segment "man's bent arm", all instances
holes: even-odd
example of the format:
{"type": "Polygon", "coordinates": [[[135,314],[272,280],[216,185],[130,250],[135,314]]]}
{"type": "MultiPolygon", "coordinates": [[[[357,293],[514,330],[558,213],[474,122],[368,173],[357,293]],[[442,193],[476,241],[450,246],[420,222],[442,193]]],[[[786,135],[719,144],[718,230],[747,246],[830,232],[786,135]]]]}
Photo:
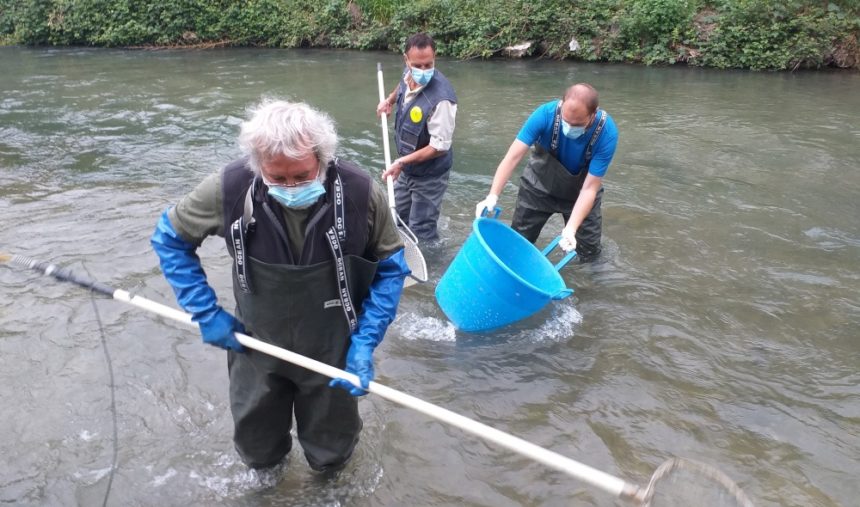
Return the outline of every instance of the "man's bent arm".
{"type": "Polygon", "coordinates": [[[496,170],[491,188],[490,193],[499,196],[502,192],[506,184],[515,170],[517,166],[529,150],[529,146],[516,138],[509,148],[507,153],[498,166],[496,170]]]}

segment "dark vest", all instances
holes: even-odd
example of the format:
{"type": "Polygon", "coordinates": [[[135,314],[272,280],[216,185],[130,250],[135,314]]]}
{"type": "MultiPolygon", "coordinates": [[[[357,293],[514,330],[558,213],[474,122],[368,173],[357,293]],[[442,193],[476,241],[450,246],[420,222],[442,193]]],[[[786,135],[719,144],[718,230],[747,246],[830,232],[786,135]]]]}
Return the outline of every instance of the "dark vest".
{"type": "Polygon", "coordinates": [[[286,230],[280,204],[267,194],[267,189],[260,178],[254,178],[254,174],[247,165],[247,159],[240,159],[227,166],[223,172],[222,191],[225,238],[230,255],[235,255],[230,236],[231,225],[244,213],[247,191],[253,182],[253,215],[255,222],[247,233],[245,251],[247,256],[269,264],[283,264],[308,265],[331,259],[332,255],[325,232],[335,224],[335,193],[332,189],[338,174],[343,186],[343,208],[345,239],[340,239],[344,255],[357,255],[375,261],[370,253],[366,251],[369,230],[368,213],[371,191],[371,180],[367,173],[354,164],[344,161],[331,162],[327,168],[326,193],[310,210],[303,252],[291,252],[286,236],[286,230]]]}
{"type": "MultiPolygon", "coordinates": [[[[377,260],[368,249],[369,223],[368,216],[372,186],[369,175],[353,164],[335,161],[327,167],[326,193],[310,210],[302,253],[291,252],[280,205],[268,196],[266,186],[253,174],[244,159],[232,163],[224,169],[222,184],[225,236],[230,254],[234,257],[233,286],[237,315],[249,333],[262,340],[337,367],[343,367],[350,336],[376,271],[377,260]],[[244,290],[239,271],[233,224],[248,217],[248,207],[253,218],[244,235],[241,259],[249,290],[244,290]],[[342,255],[334,255],[332,247],[336,241],[342,255]],[[337,242],[332,236],[339,228],[343,234],[337,242]],[[335,216],[343,216],[342,227],[338,227],[335,216]],[[340,181],[341,192],[337,192],[336,181],[340,181]]],[[[326,383],[326,378],[298,367],[278,366],[280,361],[262,354],[255,355],[257,368],[282,371],[296,383],[319,385],[326,383]]]]}
{"type": "MultiPolygon", "coordinates": [[[[430,135],[427,126],[427,121],[437,104],[444,99],[456,104],[457,100],[453,87],[444,75],[437,69],[430,81],[405,109],[403,103],[405,95],[408,90],[407,86],[401,79],[397,94],[397,112],[395,118],[395,142],[399,156],[405,156],[428,145],[430,141],[430,135]]],[[[407,164],[403,170],[408,176],[439,176],[450,170],[453,164],[453,157],[452,148],[438,157],[416,164],[407,164]]]]}

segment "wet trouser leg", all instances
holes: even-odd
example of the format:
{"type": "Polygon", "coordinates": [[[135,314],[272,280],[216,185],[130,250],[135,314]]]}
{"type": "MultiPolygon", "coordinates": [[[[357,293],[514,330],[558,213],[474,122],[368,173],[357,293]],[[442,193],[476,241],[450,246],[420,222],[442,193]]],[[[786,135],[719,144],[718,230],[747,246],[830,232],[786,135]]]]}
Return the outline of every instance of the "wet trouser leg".
{"type": "Polygon", "coordinates": [[[295,385],[287,379],[279,376],[255,363],[256,352],[238,353],[230,351],[228,355],[228,368],[230,380],[230,393],[231,409],[234,421],[234,444],[238,453],[245,464],[252,468],[265,468],[278,464],[290,450],[292,445],[290,433],[295,385]]]}
{"type": "Polygon", "coordinates": [[[525,207],[518,201],[516,205],[511,227],[532,243],[536,242],[542,229],[547,221],[554,213],[530,209],[525,207]]]}
{"type": "Polygon", "coordinates": [[[430,176],[412,177],[402,172],[395,183],[395,193],[396,209],[399,216],[409,227],[419,240],[433,240],[438,239],[437,224],[441,209],[442,200],[448,185],[450,170],[439,176],[430,176]]]}
{"type": "MultiPolygon", "coordinates": [[[[592,262],[597,258],[601,251],[602,219],[602,199],[604,191],[602,187],[597,193],[593,207],[580,226],[576,233],[577,249],[577,256],[581,262],[592,262]]],[[[565,224],[571,215],[565,216],[565,224]]]]}
{"type": "MultiPolygon", "coordinates": [[[[601,209],[603,192],[603,187],[597,193],[593,207],[580,226],[576,233],[577,247],[577,256],[581,262],[589,262],[594,260],[599,254],[601,250],[600,242],[602,233],[602,213],[601,209]]],[[[536,242],[544,225],[554,212],[541,211],[528,208],[523,205],[522,200],[518,198],[511,227],[532,243],[536,242]]],[[[569,221],[571,212],[562,213],[565,224],[569,221]]]]}
{"type": "Polygon", "coordinates": [[[337,469],[348,461],[357,443],[362,424],[359,417],[356,399],[343,390],[328,387],[323,376],[306,375],[300,386],[282,374],[285,369],[279,360],[254,351],[243,353],[228,352],[231,406],[234,422],[234,443],[241,458],[250,468],[265,468],[278,464],[290,450],[292,442],[289,432],[295,410],[298,437],[310,467],[316,470],[337,469]]]}
{"type": "Polygon", "coordinates": [[[335,470],[341,467],[349,460],[358,441],[362,425],[358,412],[357,399],[344,390],[329,387],[326,383],[307,389],[303,388],[296,394],[295,409],[298,437],[310,467],[316,471],[335,470]]]}

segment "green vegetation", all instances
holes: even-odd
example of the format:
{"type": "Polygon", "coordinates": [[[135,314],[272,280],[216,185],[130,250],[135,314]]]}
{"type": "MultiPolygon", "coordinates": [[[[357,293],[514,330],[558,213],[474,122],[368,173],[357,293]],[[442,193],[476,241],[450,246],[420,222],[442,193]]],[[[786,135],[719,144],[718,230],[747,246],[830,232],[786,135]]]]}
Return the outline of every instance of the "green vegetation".
{"type": "Polygon", "coordinates": [[[400,50],[407,35],[424,30],[435,37],[440,54],[461,58],[485,58],[503,55],[505,47],[531,41],[525,55],[560,59],[657,64],[683,64],[723,68],[786,69],[831,67],[860,68],[860,0],[483,0],[173,0],[166,2],[150,0],[0,0],[0,44],[105,46],[112,47],[167,46],[211,47],[216,46],[315,47],[400,50]]]}

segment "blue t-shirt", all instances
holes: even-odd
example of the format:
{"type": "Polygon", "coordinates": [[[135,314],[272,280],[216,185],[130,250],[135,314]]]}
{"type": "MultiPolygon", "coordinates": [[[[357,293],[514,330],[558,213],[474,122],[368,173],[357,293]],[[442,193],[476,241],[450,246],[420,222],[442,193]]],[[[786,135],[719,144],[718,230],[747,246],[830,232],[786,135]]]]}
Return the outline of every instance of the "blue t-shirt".
{"type": "MultiPolygon", "coordinates": [[[[590,174],[599,177],[604,176],[613,157],[616,148],[618,137],[617,127],[609,114],[602,110],[598,110],[598,117],[584,134],[576,139],[570,139],[564,136],[560,125],[559,130],[558,159],[571,174],[578,174],[580,166],[584,160],[585,151],[599,120],[599,114],[605,114],[607,119],[602,132],[595,145],[592,152],[592,157],[588,170],[590,174]]],[[[550,151],[554,116],[560,100],[554,100],[538,107],[526,121],[516,138],[522,142],[530,146],[536,143],[540,144],[545,150],[550,151]]]]}

